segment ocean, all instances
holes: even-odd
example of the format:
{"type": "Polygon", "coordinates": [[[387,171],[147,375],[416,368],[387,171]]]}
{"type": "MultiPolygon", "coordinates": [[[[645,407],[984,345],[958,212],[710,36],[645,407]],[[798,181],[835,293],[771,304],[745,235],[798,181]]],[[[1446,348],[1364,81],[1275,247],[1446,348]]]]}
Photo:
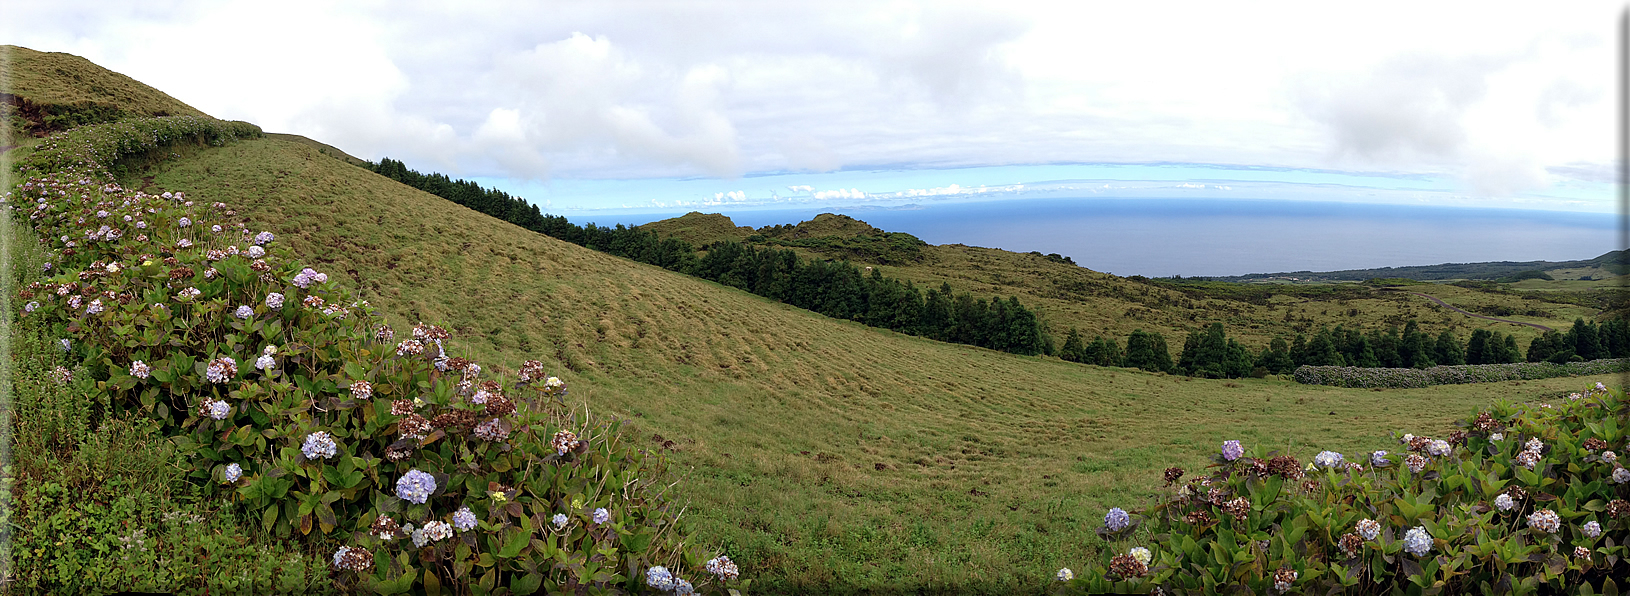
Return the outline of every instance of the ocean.
{"type": "MultiPolygon", "coordinates": [[[[821,212],[843,213],[887,231],[910,233],[932,244],[956,243],[1022,252],[1059,253],[1090,269],[1126,276],[1223,276],[1296,271],[1318,271],[1473,262],[1589,259],[1618,248],[1620,216],[1614,214],[1271,200],[1093,198],[1018,199],[881,208],[770,209],[720,210],[738,224],[755,227],[804,221],[821,212]]],[[[674,213],[600,215],[567,217],[576,223],[636,225],[679,215],[674,213]]]]}

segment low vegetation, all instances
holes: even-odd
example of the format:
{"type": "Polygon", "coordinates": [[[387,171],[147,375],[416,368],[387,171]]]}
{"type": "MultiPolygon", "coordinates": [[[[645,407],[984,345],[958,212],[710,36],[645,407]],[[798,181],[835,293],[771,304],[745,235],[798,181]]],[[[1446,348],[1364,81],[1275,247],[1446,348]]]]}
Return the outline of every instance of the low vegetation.
{"type": "Polygon", "coordinates": [[[1630,550],[1624,543],[1630,528],[1630,471],[1618,461],[1625,444],[1630,405],[1623,392],[1600,385],[1536,407],[1500,402],[1459,423],[1460,428],[1437,439],[1409,434],[1397,436],[1399,446],[1349,455],[1330,450],[1320,451],[1304,469],[1295,455],[1235,440],[1225,441],[1209,472],[1186,479],[1183,468],[1170,468],[1163,474],[1168,493],[1157,504],[1138,510],[1110,509],[1099,532],[1115,544],[1078,575],[1066,568],[1059,571],[1057,593],[1213,593],[1238,585],[1258,594],[1285,593],[1431,594],[1436,593],[1619,593],[1630,550]]]}

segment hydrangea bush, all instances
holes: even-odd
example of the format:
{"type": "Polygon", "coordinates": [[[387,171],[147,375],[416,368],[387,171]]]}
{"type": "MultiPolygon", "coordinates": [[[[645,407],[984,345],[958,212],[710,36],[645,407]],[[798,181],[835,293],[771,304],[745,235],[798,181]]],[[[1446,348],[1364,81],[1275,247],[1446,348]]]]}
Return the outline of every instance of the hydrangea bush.
{"type": "Polygon", "coordinates": [[[1630,404],[1624,392],[1597,385],[1552,408],[1499,403],[1458,424],[1462,429],[1440,439],[1403,434],[1398,452],[1379,451],[1349,459],[1328,450],[1313,457],[1317,465],[1304,465],[1291,455],[1252,449],[1240,456],[1238,442],[1225,443],[1207,473],[1184,479],[1185,471],[1173,467],[1164,474],[1170,496],[1126,518],[1114,508],[1100,532],[1112,544],[1101,560],[1057,573],[1054,593],[1221,593],[1242,587],[1253,593],[1447,594],[1456,593],[1619,593],[1630,574],[1630,475],[1613,454],[1626,449],[1630,404]]]}
{"type": "Polygon", "coordinates": [[[1370,368],[1339,366],[1301,366],[1294,371],[1293,376],[1297,383],[1359,388],[1418,388],[1436,385],[1495,382],[1513,380],[1528,380],[1572,376],[1583,376],[1630,372],[1630,359],[1621,358],[1559,364],[1547,362],[1440,366],[1419,369],[1409,368],[1370,368]]]}
{"type": "Polygon", "coordinates": [[[174,116],[84,127],[45,140],[19,168],[21,182],[5,196],[10,207],[27,216],[51,255],[50,277],[20,291],[21,316],[54,326],[115,408],[157,419],[196,463],[191,477],[246,507],[264,531],[331,548],[337,588],[384,593],[642,592],[655,568],[688,591],[743,590],[749,585],[710,553],[686,542],[671,500],[662,493],[663,459],[622,441],[617,423],[600,422],[565,406],[566,384],[529,360],[515,379],[447,353],[448,331],[420,323],[402,343],[366,303],[354,300],[320,271],[294,261],[269,232],[253,230],[227,205],[168,191],[157,195],[120,187],[112,173],[121,160],[185,142],[216,144],[261,134],[253,125],[174,116]]]}

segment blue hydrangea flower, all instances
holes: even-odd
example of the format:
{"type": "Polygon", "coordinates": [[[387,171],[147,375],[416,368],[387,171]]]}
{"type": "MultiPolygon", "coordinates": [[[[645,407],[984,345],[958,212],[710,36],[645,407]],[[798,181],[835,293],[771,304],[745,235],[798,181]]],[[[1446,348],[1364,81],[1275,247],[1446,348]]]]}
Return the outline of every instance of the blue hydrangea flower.
{"type": "Polygon", "coordinates": [[[681,596],[689,596],[694,593],[694,589],[691,583],[686,580],[678,578],[674,578],[674,593],[681,596]]]}
{"type": "Polygon", "coordinates": [[[646,572],[646,583],[653,588],[666,592],[674,589],[674,579],[669,571],[664,566],[653,566],[646,572]]]}
{"type": "Polygon", "coordinates": [[[237,463],[232,463],[227,466],[223,472],[223,477],[226,483],[235,483],[241,476],[242,471],[241,466],[237,463]]]}
{"type": "Polygon", "coordinates": [[[561,513],[557,513],[552,518],[552,524],[558,529],[563,529],[569,520],[567,516],[561,513]]]}
{"type": "Polygon", "coordinates": [[[1230,440],[1224,442],[1221,449],[1221,453],[1224,459],[1228,461],[1234,461],[1243,455],[1244,449],[1238,440],[1230,440]]]}
{"type": "Polygon", "coordinates": [[[1388,452],[1384,450],[1379,450],[1372,453],[1370,459],[1372,466],[1381,467],[1387,466],[1390,462],[1387,458],[1388,452]]]}
{"type": "Polygon", "coordinates": [[[329,434],[323,431],[318,431],[307,436],[301,450],[307,459],[326,459],[334,456],[337,451],[337,444],[329,434]]]}
{"type": "Polygon", "coordinates": [[[1329,468],[1339,466],[1343,463],[1344,459],[1343,455],[1339,453],[1331,451],[1322,451],[1314,457],[1314,463],[1321,467],[1329,468]]]}
{"type": "Polygon", "coordinates": [[[459,531],[468,531],[476,527],[477,520],[475,515],[466,505],[453,514],[453,527],[459,531]]]}
{"type": "Polygon", "coordinates": [[[255,245],[263,245],[272,242],[274,239],[274,235],[270,232],[266,231],[262,231],[254,237],[253,241],[255,245]]]}
{"type": "Polygon", "coordinates": [[[1585,523],[1582,529],[1584,534],[1588,537],[1593,539],[1601,535],[1602,530],[1600,525],[1597,521],[1593,520],[1585,523]]]}
{"type": "Polygon", "coordinates": [[[1130,522],[1129,514],[1120,508],[1116,507],[1111,509],[1106,515],[1104,523],[1107,529],[1112,532],[1118,532],[1127,528],[1130,522]]]}
{"type": "Polygon", "coordinates": [[[205,409],[208,416],[215,420],[222,420],[226,419],[230,411],[230,406],[225,401],[213,400],[205,404],[205,409]]]}
{"type": "Polygon", "coordinates": [[[1418,526],[1408,531],[1404,538],[1404,549],[1412,554],[1419,556],[1424,556],[1431,550],[1433,543],[1433,539],[1423,526],[1418,526]]]}
{"type": "Polygon", "coordinates": [[[416,504],[423,504],[437,488],[435,478],[428,473],[414,469],[400,477],[396,485],[396,495],[400,498],[416,504]]]}
{"type": "Polygon", "coordinates": [[[598,508],[593,512],[592,519],[595,524],[603,524],[609,522],[609,511],[604,508],[598,508]]]}

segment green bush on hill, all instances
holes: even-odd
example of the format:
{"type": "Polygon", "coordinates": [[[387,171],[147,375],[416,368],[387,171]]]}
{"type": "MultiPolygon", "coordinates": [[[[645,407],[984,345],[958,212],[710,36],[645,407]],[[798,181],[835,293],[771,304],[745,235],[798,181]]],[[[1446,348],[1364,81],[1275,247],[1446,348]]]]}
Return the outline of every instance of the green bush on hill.
{"type": "MultiPolygon", "coordinates": [[[[119,160],[192,139],[217,144],[260,133],[251,125],[177,116],[86,127],[47,140],[18,168],[24,180],[9,196],[47,243],[51,275],[19,291],[21,317],[37,329],[50,329],[75,365],[60,376],[96,393],[105,417],[149,420],[170,439],[189,482],[211,498],[235,503],[266,533],[300,541],[326,553],[340,590],[484,594],[632,590],[689,580],[705,591],[721,591],[735,568],[686,542],[661,484],[663,460],[623,441],[616,425],[564,409],[564,386],[529,360],[516,379],[498,378],[475,363],[445,355],[446,330],[421,324],[404,340],[324,274],[301,266],[266,233],[252,234],[223,203],[195,204],[180,193],[154,196],[117,187],[109,170],[119,160]]],[[[45,568],[65,560],[22,557],[17,571],[39,589],[77,591],[90,586],[45,568]]],[[[29,541],[71,528],[27,528],[29,541]]],[[[197,589],[197,576],[160,589],[197,589]]]]}
{"type": "Polygon", "coordinates": [[[1115,545],[1079,574],[1061,568],[1053,593],[1221,593],[1234,589],[1256,594],[1619,593],[1630,555],[1630,473],[1615,455],[1626,451],[1626,429],[1630,429],[1630,404],[1623,391],[1598,386],[1557,403],[1525,408],[1502,402],[1458,424],[1462,429],[1441,440],[1402,434],[1399,450],[1347,455],[1324,450],[1306,467],[1292,455],[1226,441],[1210,472],[1184,481],[1185,470],[1170,467],[1164,475],[1170,496],[1140,511],[1110,510],[1099,533],[1115,545]]]}

